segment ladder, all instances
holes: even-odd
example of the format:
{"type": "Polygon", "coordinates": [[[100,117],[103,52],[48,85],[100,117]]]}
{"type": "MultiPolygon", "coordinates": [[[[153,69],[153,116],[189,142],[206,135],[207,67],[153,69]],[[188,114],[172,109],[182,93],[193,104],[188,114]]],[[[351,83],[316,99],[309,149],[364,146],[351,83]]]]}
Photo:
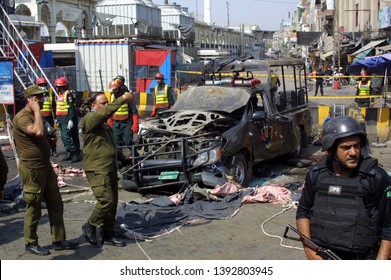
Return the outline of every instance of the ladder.
{"type": "Polygon", "coordinates": [[[17,93],[20,86],[24,90],[29,85],[34,84],[37,78],[43,77],[47,80],[48,84],[55,94],[56,96],[58,95],[54,87],[47,77],[29,48],[28,44],[24,40],[10,18],[2,5],[0,5],[0,56],[13,59],[13,64],[14,68],[13,71],[15,79],[14,80],[14,86],[17,93]]]}
{"type": "Polygon", "coordinates": [[[346,114],[345,105],[336,104],[332,104],[330,110],[331,108],[331,117],[345,116],[346,114]]]}

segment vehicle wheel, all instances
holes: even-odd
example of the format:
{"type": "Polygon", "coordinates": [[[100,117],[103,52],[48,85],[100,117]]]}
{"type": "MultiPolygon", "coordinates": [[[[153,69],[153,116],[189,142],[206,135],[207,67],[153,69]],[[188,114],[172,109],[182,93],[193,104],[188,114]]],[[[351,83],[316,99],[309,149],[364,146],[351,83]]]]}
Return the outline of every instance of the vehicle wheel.
{"type": "Polygon", "coordinates": [[[123,188],[125,190],[131,192],[138,192],[137,182],[136,184],[136,182],[132,180],[120,179],[120,184],[123,188]]]}
{"type": "Polygon", "coordinates": [[[244,156],[243,154],[239,153],[233,157],[233,161],[231,161],[229,167],[228,166],[230,176],[233,176],[234,181],[238,183],[242,186],[245,187],[248,182],[250,178],[250,174],[248,166],[248,162],[244,156]]]}

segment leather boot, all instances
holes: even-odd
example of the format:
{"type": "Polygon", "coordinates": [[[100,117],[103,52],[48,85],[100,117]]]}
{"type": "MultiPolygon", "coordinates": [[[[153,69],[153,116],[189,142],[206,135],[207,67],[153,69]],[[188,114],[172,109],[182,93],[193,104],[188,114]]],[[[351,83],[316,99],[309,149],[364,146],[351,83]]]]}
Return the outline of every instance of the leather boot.
{"type": "Polygon", "coordinates": [[[67,152],[67,153],[62,159],[62,161],[68,161],[72,159],[73,157],[73,152],[67,152]]]}
{"type": "Polygon", "coordinates": [[[49,255],[50,253],[50,251],[42,247],[37,244],[27,244],[25,247],[25,249],[26,251],[31,253],[35,255],[41,255],[39,256],[49,255]]]}
{"type": "Polygon", "coordinates": [[[85,240],[89,243],[94,246],[97,245],[96,231],[96,227],[89,224],[87,220],[87,224],[86,222],[82,227],[82,230],[84,234],[85,240]]]}
{"type": "Polygon", "coordinates": [[[126,245],[124,241],[116,236],[115,233],[111,230],[102,230],[102,246],[105,243],[109,245],[120,247],[124,247],[126,245]]]}
{"type": "Polygon", "coordinates": [[[74,242],[63,240],[65,241],[53,242],[52,246],[55,251],[67,250],[71,250],[75,249],[79,246],[79,242],[74,242]]]}
{"type": "Polygon", "coordinates": [[[79,150],[75,152],[73,157],[70,161],[71,163],[75,163],[80,161],[82,160],[81,151],[79,150]]]}

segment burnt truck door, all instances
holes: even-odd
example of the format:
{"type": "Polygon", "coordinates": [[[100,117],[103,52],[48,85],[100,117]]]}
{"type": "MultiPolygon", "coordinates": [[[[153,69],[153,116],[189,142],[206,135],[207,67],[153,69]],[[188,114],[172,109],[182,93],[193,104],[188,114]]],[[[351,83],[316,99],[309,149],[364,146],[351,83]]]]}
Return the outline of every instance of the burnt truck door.
{"type": "Polygon", "coordinates": [[[289,137],[295,138],[296,133],[292,132],[292,127],[294,126],[290,117],[275,113],[274,107],[271,102],[272,102],[265,93],[261,91],[251,98],[251,105],[252,115],[251,120],[252,126],[250,130],[253,135],[252,140],[254,156],[254,163],[256,163],[282,155],[293,152],[294,148],[289,137]]]}
{"type": "Polygon", "coordinates": [[[262,91],[262,97],[266,108],[268,123],[271,128],[272,126],[272,132],[270,133],[272,140],[272,148],[274,153],[274,157],[287,154],[291,154],[295,152],[297,145],[300,141],[300,134],[297,126],[289,115],[286,115],[279,113],[271,99],[271,96],[264,91],[262,91]]]}
{"type": "Polygon", "coordinates": [[[267,107],[264,101],[261,91],[252,96],[250,100],[250,107],[249,111],[250,121],[250,131],[252,138],[252,143],[254,158],[254,163],[258,163],[264,160],[266,160],[274,157],[276,152],[277,147],[275,142],[274,135],[274,129],[272,121],[268,117],[268,105],[267,107]]]}

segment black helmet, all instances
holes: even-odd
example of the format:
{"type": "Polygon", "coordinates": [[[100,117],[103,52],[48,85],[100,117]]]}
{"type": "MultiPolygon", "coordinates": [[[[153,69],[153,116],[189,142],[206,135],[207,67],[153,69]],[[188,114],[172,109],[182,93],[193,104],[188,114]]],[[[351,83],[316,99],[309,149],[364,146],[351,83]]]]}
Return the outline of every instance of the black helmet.
{"type": "Polygon", "coordinates": [[[364,147],[367,143],[366,133],[365,133],[360,124],[357,120],[351,117],[347,116],[342,116],[333,118],[324,125],[323,130],[322,147],[322,151],[326,151],[334,146],[336,140],[346,137],[354,135],[359,135],[361,138],[361,147],[364,147]]]}
{"type": "Polygon", "coordinates": [[[117,79],[121,81],[122,85],[126,84],[125,83],[125,79],[122,75],[118,75],[113,79],[117,79]]]}

